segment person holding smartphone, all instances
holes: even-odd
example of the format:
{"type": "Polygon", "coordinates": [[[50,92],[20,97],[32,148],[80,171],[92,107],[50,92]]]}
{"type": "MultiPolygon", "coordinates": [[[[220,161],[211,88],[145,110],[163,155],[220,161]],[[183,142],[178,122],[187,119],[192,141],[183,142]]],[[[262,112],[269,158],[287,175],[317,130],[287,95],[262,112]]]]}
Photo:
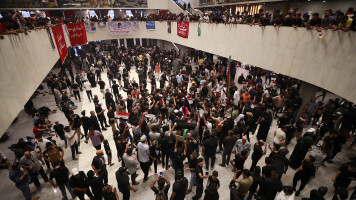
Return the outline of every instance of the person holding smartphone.
{"type": "Polygon", "coordinates": [[[161,171],[160,174],[151,184],[150,187],[154,192],[156,196],[156,199],[168,199],[168,191],[170,188],[170,183],[163,175],[161,171]],[[155,186],[156,181],[158,183],[158,187],[155,186]]]}
{"type": "Polygon", "coordinates": [[[196,180],[196,192],[195,196],[192,197],[193,200],[196,200],[201,198],[203,191],[203,183],[204,179],[208,178],[208,175],[204,175],[203,168],[203,159],[201,158],[200,157],[197,161],[198,164],[197,165],[196,171],[197,175],[196,180]]]}

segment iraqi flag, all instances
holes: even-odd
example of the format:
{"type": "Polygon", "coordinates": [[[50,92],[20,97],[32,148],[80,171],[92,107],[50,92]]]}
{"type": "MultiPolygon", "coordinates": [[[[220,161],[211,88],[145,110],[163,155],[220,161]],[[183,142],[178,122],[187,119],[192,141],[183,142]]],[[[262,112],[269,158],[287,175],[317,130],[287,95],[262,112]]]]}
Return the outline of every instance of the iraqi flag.
{"type": "Polygon", "coordinates": [[[128,120],[130,113],[123,112],[120,112],[116,113],[116,114],[115,118],[128,120]]]}

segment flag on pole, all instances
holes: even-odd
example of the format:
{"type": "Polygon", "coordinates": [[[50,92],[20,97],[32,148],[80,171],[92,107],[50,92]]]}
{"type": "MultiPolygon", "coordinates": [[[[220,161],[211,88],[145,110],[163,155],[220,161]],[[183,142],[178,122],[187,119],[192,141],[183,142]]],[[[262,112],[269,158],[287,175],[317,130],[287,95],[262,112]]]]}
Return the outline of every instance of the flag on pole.
{"type": "Polygon", "coordinates": [[[201,34],[201,21],[199,21],[198,26],[198,36],[202,35],[201,34]]]}
{"type": "Polygon", "coordinates": [[[116,114],[115,118],[128,120],[130,113],[123,112],[120,112],[116,113],[116,114]]]}
{"type": "Polygon", "coordinates": [[[231,71],[231,54],[229,57],[228,69],[227,78],[227,103],[229,100],[230,92],[230,88],[231,82],[230,84],[231,78],[231,73],[230,75],[231,71]]]}

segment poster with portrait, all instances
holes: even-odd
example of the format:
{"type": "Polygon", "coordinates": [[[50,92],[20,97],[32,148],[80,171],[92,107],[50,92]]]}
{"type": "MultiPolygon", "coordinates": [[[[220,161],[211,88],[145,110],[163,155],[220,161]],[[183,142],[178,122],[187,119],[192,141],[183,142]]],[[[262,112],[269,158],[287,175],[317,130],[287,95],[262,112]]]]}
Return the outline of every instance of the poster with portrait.
{"type": "Polygon", "coordinates": [[[189,22],[183,21],[178,21],[177,24],[177,35],[184,38],[188,38],[189,32],[189,22]]]}
{"type": "Polygon", "coordinates": [[[139,30],[139,23],[137,21],[133,21],[132,24],[134,32],[135,31],[139,30]]]}
{"type": "Polygon", "coordinates": [[[59,55],[62,63],[63,63],[68,53],[68,51],[67,47],[63,30],[62,25],[58,25],[53,27],[52,26],[52,31],[59,55]]]}
{"type": "Polygon", "coordinates": [[[90,22],[88,23],[84,23],[86,32],[96,32],[96,23],[94,22],[90,22]]]}
{"type": "Polygon", "coordinates": [[[102,29],[106,29],[107,27],[107,22],[98,22],[98,28],[102,29]]]}
{"type": "Polygon", "coordinates": [[[131,22],[123,21],[119,21],[117,22],[108,22],[108,31],[110,35],[129,35],[133,34],[133,27],[131,22]]]}
{"type": "Polygon", "coordinates": [[[155,21],[146,21],[146,29],[149,30],[155,30],[155,21]]]}
{"type": "Polygon", "coordinates": [[[168,33],[171,33],[171,22],[169,20],[167,23],[168,31],[168,33]]]}
{"type": "Polygon", "coordinates": [[[84,23],[72,23],[66,25],[67,27],[68,34],[71,44],[72,47],[79,46],[87,43],[87,39],[86,32],[85,28],[84,23]]]}

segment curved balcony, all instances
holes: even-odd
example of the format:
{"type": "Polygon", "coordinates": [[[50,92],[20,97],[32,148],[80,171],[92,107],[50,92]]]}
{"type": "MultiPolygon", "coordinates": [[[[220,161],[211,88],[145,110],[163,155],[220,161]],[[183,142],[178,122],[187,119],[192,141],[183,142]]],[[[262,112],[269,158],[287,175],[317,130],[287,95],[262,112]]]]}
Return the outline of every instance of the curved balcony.
{"type": "MultiPolygon", "coordinates": [[[[156,22],[156,30],[145,30],[145,22],[139,22],[140,28],[131,35],[117,36],[109,35],[108,30],[99,28],[93,33],[87,33],[88,41],[127,38],[144,38],[165,40],[225,57],[231,56],[233,60],[236,60],[287,75],[326,89],[352,102],[356,102],[356,32],[344,32],[328,30],[323,32],[324,38],[320,40],[318,31],[302,28],[276,27],[270,26],[264,27],[244,25],[201,24],[201,36],[197,36],[198,23],[190,23],[188,39],[177,36],[177,27],[176,22],[172,22],[172,32],[168,33],[167,22],[156,22]]],[[[2,112],[0,119],[1,132],[5,130],[50,70],[59,57],[57,50],[52,48],[46,30],[33,31],[27,35],[21,34],[17,36],[5,36],[5,40],[0,40],[0,57],[2,69],[1,78],[0,108],[2,112]]],[[[70,43],[66,37],[68,47],[70,43]]]]}

